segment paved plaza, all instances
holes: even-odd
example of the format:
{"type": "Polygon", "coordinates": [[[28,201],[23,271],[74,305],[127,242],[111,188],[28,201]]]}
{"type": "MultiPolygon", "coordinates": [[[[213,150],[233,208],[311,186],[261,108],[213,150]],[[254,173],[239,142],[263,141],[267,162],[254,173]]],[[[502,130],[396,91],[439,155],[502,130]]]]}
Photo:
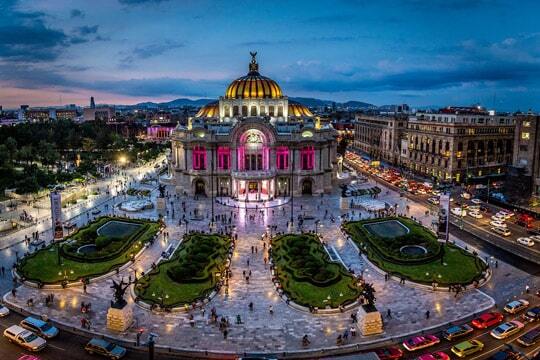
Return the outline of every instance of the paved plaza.
{"type": "MultiPolygon", "coordinates": [[[[178,348],[241,352],[245,351],[268,352],[302,349],[301,339],[306,333],[311,339],[310,349],[334,346],[337,336],[352,326],[350,316],[353,311],[327,315],[306,313],[290,307],[277,294],[272,284],[270,271],[262,259],[267,256],[261,236],[268,230],[267,225],[277,225],[277,232],[285,232],[290,215],[290,203],[283,206],[266,209],[238,209],[222,205],[215,205],[216,214],[230,216],[239,236],[231,265],[232,274],[227,295],[224,289],[203,309],[194,311],[195,325],[190,325],[188,312],[157,314],[134,305],[135,325],[124,334],[113,334],[106,329],[106,314],[112,294],[110,278],[93,283],[87,289],[86,295],[80,287],[58,291],[42,290],[20,286],[15,297],[7,294],[6,301],[25,308],[27,299],[33,298],[35,305],[28,311],[74,326],[80,326],[81,315],[80,306],[82,302],[92,304],[91,321],[92,331],[133,340],[139,328],[159,334],[159,344],[178,348]],[[217,326],[208,322],[211,307],[216,309],[219,316],[228,317],[231,323],[226,340],[217,326]],[[55,295],[54,306],[45,307],[44,297],[52,291],[55,295]],[[253,272],[248,284],[242,276],[242,271],[253,272]],[[242,319],[242,324],[236,324],[237,314],[242,319]],[[248,305],[252,301],[255,308],[250,312],[248,305]],[[272,316],[269,311],[270,304],[275,312],[272,316]]],[[[452,293],[423,289],[391,280],[386,282],[383,276],[363,260],[352,243],[344,239],[339,229],[339,215],[345,212],[340,210],[338,194],[321,197],[305,197],[294,199],[295,217],[300,213],[321,220],[318,229],[329,246],[334,246],[346,266],[358,273],[362,272],[365,278],[375,286],[378,308],[385,316],[385,333],[376,337],[349,337],[349,343],[367,343],[383,337],[394,337],[447,323],[491,307],[495,301],[481,290],[470,290],[456,298],[452,293]],[[427,310],[431,311],[429,319],[424,318],[427,310]],[[391,310],[391,319],[385,315],[391,310]]],[[[132,266],[111,278],[117,279],[133,276],[133,272],[147,271],[166,247],[177,245],[185,231],[185,225],[178,226],[178,218],[182,216],[181,203],[187,201],[186,218],[193,218],[195,207],[203,219],[189,221],[189,230],[207,231],[210,213],[210,199],[197,200],[171,197],[168,201],[167,229],[171,240],[165,241],[162,237],[142,254],[132,266]],[[171,200],[174,206],[174,219],[172,215],[171,200]]],[[[398,206],[398,212],[406,206],[406,199],[384,189],[378,199],[398,206]]],[[[432,219],[422,206],[410,203],[409,214],[430,227],[432,219]]],[[[149,210],[129,216],[156,217],[156,210],[149,210]]],[[[304,222],[304,230],[314,230],[314,220],[304,222]]],[[[362,211],[354,210],[354,218],[369,216],[362,211]]],[[[218,222],[220,228],[225,225],[218,222]]]]}

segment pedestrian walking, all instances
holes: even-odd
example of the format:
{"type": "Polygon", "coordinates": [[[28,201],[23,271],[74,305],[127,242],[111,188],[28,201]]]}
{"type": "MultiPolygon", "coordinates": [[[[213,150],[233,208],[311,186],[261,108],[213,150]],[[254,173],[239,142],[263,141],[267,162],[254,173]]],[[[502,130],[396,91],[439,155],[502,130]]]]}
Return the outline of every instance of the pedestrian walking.
{"type": "Polygon", "coordinates": [[[387,317],[388,319],[392,319],[392,314],[391,309],[387,309],[387,317]]]}
{"type": "Polygon", "coordinates": [[[428,319],[430,318],[430,312],[428,309],[425,314],[427,320],[428,319]]]}

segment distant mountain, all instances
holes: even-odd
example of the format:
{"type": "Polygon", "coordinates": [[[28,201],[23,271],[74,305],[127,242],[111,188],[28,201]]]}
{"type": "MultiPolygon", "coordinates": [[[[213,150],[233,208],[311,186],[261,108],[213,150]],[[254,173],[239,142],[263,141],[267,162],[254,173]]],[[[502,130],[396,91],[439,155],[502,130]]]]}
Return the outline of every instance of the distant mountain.
{"type": "MultiPolygon", "coordinates": [[[[193,100],[185,98],[180,98],[171,101],[158,103],[154,102],[145,102],[132,105],[124,105],[119,107],[129,108],[127,109],[146,108],[162,109],[175,108],[186,106],[200,107],[217,100],[205,98],[193,100]]],[[[309,107],[316,107],[331,106],[335,103],[337,106],[355,109],[375,109],[378,107],[368,103],[357,101],[349,101],[344,103],[340,103],[329,100],[323,100],[314,98],[294,97],[289,97],[290,100],[298,102],[309,107]]]]}

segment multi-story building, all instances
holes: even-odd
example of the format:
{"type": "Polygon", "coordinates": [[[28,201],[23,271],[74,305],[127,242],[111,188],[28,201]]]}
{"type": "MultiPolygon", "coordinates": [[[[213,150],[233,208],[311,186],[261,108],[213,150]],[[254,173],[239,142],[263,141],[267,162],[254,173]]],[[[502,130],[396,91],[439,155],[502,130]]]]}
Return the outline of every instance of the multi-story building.
{"type": "Polygon", "coordinates": [[[254,53],[247,74],[233,81],[228,87],[224,96],[200,109],[196,116],[189,119],[187,126],[178,125],[172,137],[172,162],[177,192],[182,193],[228,196],[245,201],[254,201],[272,199],[279,196],[289,196],[292,188],[293,194],[319,194],[331,191],[336,175],[336,132],[330,124],[324,124],[305,106],[288,100],[274,80],[260,75],[254,53]]]}
{"type": "Polygon", "coordinates": [[[47,121],[50,119],[50,109],[48,108],[27,108],[25,112],[25,119],[28,121],[34,122],[47,121]]]}
{"type": "Polygon", "coordinates": [[[70,108],[67,108],[63,109],[55,109],[54,112],[54,116],[51,118],[54,118],[58,120],[73,120],[77,118],[77,113],[76,109],[70,108]]]}
{"type": "Polygon", "coordinates": [[[513,154],[513,166],[519,170],[519,177],[523,177],[529,193],[536,195],[540,195],[540,115],[530,113],[525,114],[517,114],[514,116],[516,125],[515,132],[513,154]]]}
{"type": "Polygon", "coordinates": [[[411,170],[426,176],[430,176],[439,181],[460,183],[469,182],[482,182],[490,178],[504,175],[507,166],[512,164],[512,157],[515,125],[513,117],[508,114],[498,114],[479,107],[448,107],[435,112],[420,112],[408,119],[406,144],[408,148],[405,164],[411,170]]]}
{"type": "Polygon", "coordinates": [[[110,121],[114,120],[115,116],[115,111],[114,107],[108,106],[100,106],[94,107],[84,108],[83,113],[84,121],[110,121]]]}
{"type": "Polygon", "coordinates": [[[400,164],[401,140],[407,127],[407,116],[402,114],[397,114],[390,116],[367,115],[361,113],[356,115],[353,146],[366,154],[373,160],[382,160],[396,165],[400,164]]]}

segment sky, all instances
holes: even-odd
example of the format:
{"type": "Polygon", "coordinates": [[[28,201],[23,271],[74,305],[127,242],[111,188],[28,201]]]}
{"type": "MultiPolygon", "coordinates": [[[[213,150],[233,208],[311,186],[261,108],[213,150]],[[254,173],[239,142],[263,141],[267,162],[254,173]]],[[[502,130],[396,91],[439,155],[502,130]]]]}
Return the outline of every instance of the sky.
{"type": "Polygon", "coordinates": [[[286,96],[312,97],[337,101],[358,100],[380,105],[406,103],[417,107],[479,104],[502,111],[540,111],[540,26],[537,19],[540,12],[540,0],[330,0],[261,1],[233,0],[0,0],[0,105],[11,109],[23,104],[39,106],[72,104],[88,105],[90,96],[94,96],[97,103],[131,104],[144,101],[167,101],[179,98],[214,98],[224,95],[227,85],[236,78],[246,74],[250,60],[249,51],[256,51],[261,74],[276,80],[286,96]]]}

